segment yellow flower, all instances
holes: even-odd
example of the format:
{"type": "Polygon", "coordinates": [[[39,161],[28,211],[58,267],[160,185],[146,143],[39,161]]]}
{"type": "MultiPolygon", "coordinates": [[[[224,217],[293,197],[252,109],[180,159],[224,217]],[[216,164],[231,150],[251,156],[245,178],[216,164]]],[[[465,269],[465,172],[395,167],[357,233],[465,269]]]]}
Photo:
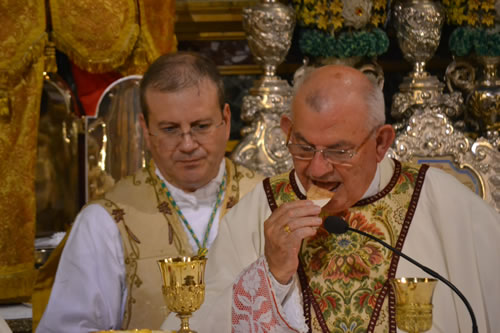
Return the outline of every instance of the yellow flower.
{"type": "Polygon", "coordinates": [[[333,15],[338,14],[342,12],[343,8],[343,4],[341,0],[335,0],[337,1],[332,1],[330,4],[330,10],[333,15]]]}
{"type": "Polygon", "coordinates": [[[320,1],[322,2],[317,3],[315,9],[316,7],[316,12],[319,14],[325,14],[328,10],[328,4],[324,1],[320,1]]]}
{"type": "Polygon", "coordinates": [[[478,0],[469,0],[469,10],[475,10],[479,9],[480,3],[480,1],[478,0]]]}
{"type": "Polygon", "coordinates": [[[315,22],[315,18],[313,14],[313,13],[306,8],[305,7],[302,13],[302,18],[303,22],[307,25],[316,23],[315,22]]]}
{"type": "Polygon", "coordinates": [[[458,25],[462,25],[463,22],[467,20],[467,17],[464,15],[459,15],[456,19],[456,21],[458,25]]]}
{"type": "Polygon", "coordinates": [[[318,18],[317,24],[318,28],[323,30],[327,30],[328,25],[329,21],[327,16],[325,15],[320,15],[318,18]]]}
{"type": "Polygon", "coordinates": [[[383,23],[382,16],[378,14],[373,14],[371,18],[371,22],[374,26],[378,26],[378,25],[383,23]]]}
{"type": "Polygon", "coordinates": [[[384,10],[386,6],[386,1],[384,0],[374,0],[373,7],[376,10],[384,10]]]}
{"type": "Polygon", "coordinates": [[[455,8],[451,10],[449,14],[451,19],[454,20],[459,17],[464,16],[464,8],[455,8]]]}
{"type": "Polygon", "coordinates": [[[477,14],[471,14],[466,17],[466,19],[467,23],[471,26],[476,26],[477,22],[478,24],[479,19],[477,14]]]}
{"type": "Polygon", "coordinates": [[[494,10],[494,1],[487,1],[483,0],[481,3],[481,8],[485,11],[494,10]]]}
{"type": "Polygon", "coordinates": [[[493,26],[494,22],[495,16],[490,14],[486,14],[482,17],[481,22],[481,23],[487,26],[493,26]]]}
{"type": "Polygon", "coordinates": [[[336,17],[332,18],[332,22],[331,22],[333,25],[335,30],[342,28],[343,23],[344,19],[340,16],[334,16],[336,17]]]}

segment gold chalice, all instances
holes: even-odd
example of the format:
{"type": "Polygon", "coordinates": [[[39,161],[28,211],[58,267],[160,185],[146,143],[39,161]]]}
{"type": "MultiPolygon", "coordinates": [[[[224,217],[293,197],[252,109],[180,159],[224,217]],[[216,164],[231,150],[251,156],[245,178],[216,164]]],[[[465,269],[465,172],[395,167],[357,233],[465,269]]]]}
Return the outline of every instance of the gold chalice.
{"type": "Polygon", "coordinates": [[[163,283],[162,290],[167,307],[170,311],[175,312],[181,321],[181,328],[176,333],[197,333],[189,328],[189,319],[194,311],[198,310],[204,301],[205,289],[204,274],[206,262],[206,257],[194,257],[184,257],[168,258],[158,261],[159,267],[162,275],[163,283]]]}
{"type": "Polygon", "coordinates": [[[391,279],[391,283],[394,289],[396,296],[396,322],[398,328],[406,332],[415,333],[428,331],[432,326],[432,299],[434,290],[437,280],[430,278],[402,278],[391,279]]]}

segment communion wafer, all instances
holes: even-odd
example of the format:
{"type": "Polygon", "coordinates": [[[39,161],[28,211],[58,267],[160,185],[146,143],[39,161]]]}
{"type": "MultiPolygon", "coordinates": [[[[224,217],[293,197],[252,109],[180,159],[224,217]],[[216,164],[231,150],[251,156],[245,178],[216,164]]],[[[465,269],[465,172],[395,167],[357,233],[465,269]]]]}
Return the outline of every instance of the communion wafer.
{"type": "Polygon", "coordinates": [[[325,206],[332,198],[334,195],[334,193],[314,185],[312,185],[309,190],[308,190],[306,195],[308,200],[312,200],[314,204],[315,204],[321,207],[325,206]]]}
{"type": "Polygon", "coordinates": [[[315,185],[312,185],[307,192],[306,196],[308,200],[319,200],[326,199],[330,200],[334,195],[334,193],[328,190],[319,187],[315,185]]]}

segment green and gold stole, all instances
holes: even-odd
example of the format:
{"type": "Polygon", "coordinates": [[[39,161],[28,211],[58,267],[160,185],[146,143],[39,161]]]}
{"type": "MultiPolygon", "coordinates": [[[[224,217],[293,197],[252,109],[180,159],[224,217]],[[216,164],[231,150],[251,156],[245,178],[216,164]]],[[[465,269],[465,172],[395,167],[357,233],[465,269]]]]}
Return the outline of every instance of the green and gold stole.
{"type": "MultiPolygon", "coordinates": [[[[388,281],[395,276],[399,257],[376,242],[356,233],[351,232],[340,235],[330,234],[323,228],[319,228],[316,235],[304,240],[299,256],[301,264],[298,271],[302,289],[304,304],[304,315],[311,332],[396,332],[395,316],[394,312],[395,298],[388,281]]],[[[343,217],[351,227],[361,230],[381,239],[401,250],[416,208],[427,167],[395,162],[394,173],[388,185],[374,196],[361,200],[348,210],[343,217]]],[[[289,174],[276,176],[264,182],[269,203],[272,210],[286,202],[306,198],[298,189],[293,172],[289,174]]]]}

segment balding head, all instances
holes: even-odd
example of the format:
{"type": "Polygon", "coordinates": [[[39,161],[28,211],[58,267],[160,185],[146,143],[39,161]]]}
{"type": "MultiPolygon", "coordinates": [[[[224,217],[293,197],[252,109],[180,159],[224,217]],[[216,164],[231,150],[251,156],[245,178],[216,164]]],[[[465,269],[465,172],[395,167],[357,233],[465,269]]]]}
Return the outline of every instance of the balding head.
{"type": "Polygon", "coordinates": [[[340,65],[331,65],[321,67],[308,73],[301,83],[295,87],[296,91],[292,105],[292,115],[299,110],[308,110],[321,113],[336,112],[343,112],[344,109],[338,106],[364,101],[366,107],[357,109],[361,113],[353,116],[365,120],[364,124],[369,128],[381,125],[385,122],[385,109],[383,95],[381,90],[376,83],[372,81],[369,77],[354,68],[340,65]],[[297,103],[304,103],[309,108],[297,108],[293,106],[297,103]]]}
{"type": "Polygon", "coordinates": [[[297,88],[292,106],[293,120],[283,114],[280,126],[289,139],[289,148],[294,161],[295,173],[306,191],[313,185],[336,193],[323,210],[329,214],[335,215],[346,210],[362,198],[375,177],[378,163],[382,160],[393,141],[395,133],[391,125],[382,125],[384,116],[383,98],[380,89],[364,74],[352,68],[343,66],[325,66],[312,71],[297,88]]]}

